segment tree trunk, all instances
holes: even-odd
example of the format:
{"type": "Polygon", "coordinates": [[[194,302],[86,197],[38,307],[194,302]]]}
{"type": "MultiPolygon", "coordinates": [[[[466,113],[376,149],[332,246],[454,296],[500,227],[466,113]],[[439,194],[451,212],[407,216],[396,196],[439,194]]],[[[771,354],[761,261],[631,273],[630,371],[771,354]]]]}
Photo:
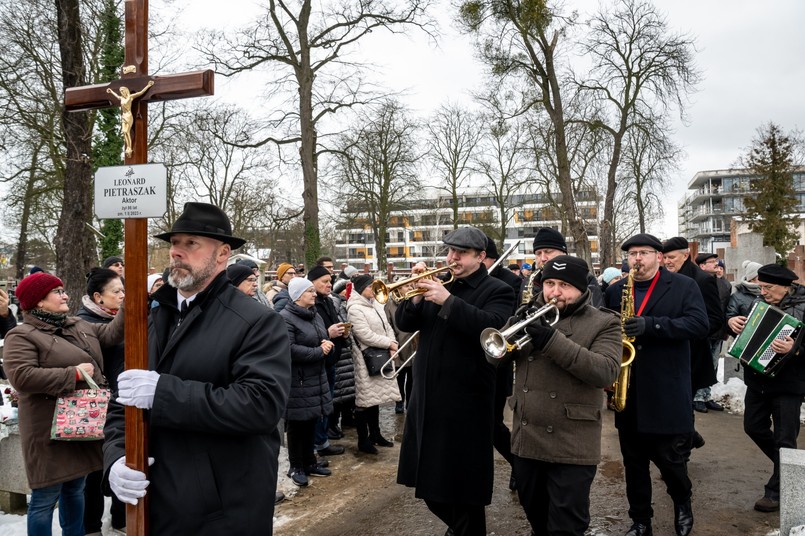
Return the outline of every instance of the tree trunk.
{"type": "Polygon", "coordinates": [[[608,168],[607,179],[607,188],[605,196],[604,214],[599,229],[599,260],[602,271],[605,267],[612,266],[613,261],[616,257],[615,246],[614,226],[611,224],[614,220],[614,205],[615,193],[617,185],[616,178],[617,171],[620,163],[622,150],[622,142],[625,131],[625,120],[622,119],[620,130],[613,137],[613,149],[608,168]]]}
{"type": "MultiPolygon", "coordinates": [[[[73,311],[80,305],[80,297],[84,292],[86,282],[85,275],[93,264],[97,263],[94,238],[87,227],[93,215],[92,196],[92,170],[90,165],[91,143],[91,130],[89,116],[86,112],[69,113],[62,111],[62,122],[66,144],[63,206],[55,241],[57,273],[64,282],[68,292],[74,296],[70,306],[73,311]]],[[[56,0],[58,23],[58,34],[62,71],[63,87],[86,85],[84,58],[82,51],[81,23],[79,13],[79,0],[56,0]]]]}

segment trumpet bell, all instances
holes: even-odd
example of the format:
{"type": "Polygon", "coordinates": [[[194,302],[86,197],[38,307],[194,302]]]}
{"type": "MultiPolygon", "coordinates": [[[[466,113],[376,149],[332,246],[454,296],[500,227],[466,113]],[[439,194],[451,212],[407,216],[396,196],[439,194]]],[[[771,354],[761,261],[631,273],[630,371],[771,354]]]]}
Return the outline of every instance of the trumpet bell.
{"type": "Polygon", "coordinates": [[[371,287],[372,292],[377,302],[384,304],[387,302],[390,296],[389,293],[388,288],[384,282],[378,279],[372,282],[371,287]]]}
{"type": "Polygon", "coordinates": [[[485,328],[481,334],[481,343],[486,354],[495,359],[500,359],[504,357],[509,350],[509,345],[505,338],[499,330],[492,328],[485,328]]]}

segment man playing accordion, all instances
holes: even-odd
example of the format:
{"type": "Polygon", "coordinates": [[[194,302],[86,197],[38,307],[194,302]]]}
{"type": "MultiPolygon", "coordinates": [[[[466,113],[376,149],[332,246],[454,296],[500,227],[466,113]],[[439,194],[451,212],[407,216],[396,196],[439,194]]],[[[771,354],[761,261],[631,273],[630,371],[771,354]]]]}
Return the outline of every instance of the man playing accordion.
{"type": "MultiPolygon", "coordinates": [[[[790,357],[773,378],[749,367],[744,367],[744,378],[747,388],[745,398],[744,429],[747,434],[773,463],[773,472],[765,486],[764,495],[754,505],[755,510],[763,512],[774,512],[779,510],[779,487],[780,483],[779,460],[779,448],[797,448],[797,439],[800,427],[800,409],[805,391],[805,361],[800,354],[803,348],[788,335],[783,339],[776,339],[770,344],[775,353],[790,357]]],[[[799,277],[792,271],[776,264],[767,264],[756,271],[762,301],[779,309],[801,321],[805,316],[805,287],[792,282],[799,277]]],[[[728,317],[728,325],[736,335],[742,332],[746,323],[747,315],[728,317]]]]}

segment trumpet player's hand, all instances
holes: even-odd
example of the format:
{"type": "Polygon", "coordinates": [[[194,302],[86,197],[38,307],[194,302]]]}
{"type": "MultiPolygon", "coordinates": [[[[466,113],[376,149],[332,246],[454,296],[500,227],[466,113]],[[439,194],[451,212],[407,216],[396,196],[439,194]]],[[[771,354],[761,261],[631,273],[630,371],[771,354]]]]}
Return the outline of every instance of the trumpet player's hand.
{"type": "Polygon", "coordinates": [[[526,333],[530,336],[532,345],[535,350],[541,350],[545,347],[555,331],[553,327],[541,324],[540,322],[535,322],[526,326],[525,329],[526,333]]]}
{"type": "Polygon", "coordinates": [[[425,278],[419,281],[418,282],[418,287],[426,289],[426,292],[422,295],[425,300],[432,302],[438,305],[443,305],[446,300],[450,297],[450,293],[440,281],[425,278]]]}
{"type": "Polygon", "coordinates": [[[645,317],[634,316],[626,320],[624,324],[624,334],[630,337],[634,337],[644,335],[646,328],[646,321],[645,317]]]}
{"type": "Polygon", "coordinates": [[[739,334],[741,333],[745,326],[747,317],[745,316],[737,316],[728,319],[728,326],[734,333],[739,334]]]}

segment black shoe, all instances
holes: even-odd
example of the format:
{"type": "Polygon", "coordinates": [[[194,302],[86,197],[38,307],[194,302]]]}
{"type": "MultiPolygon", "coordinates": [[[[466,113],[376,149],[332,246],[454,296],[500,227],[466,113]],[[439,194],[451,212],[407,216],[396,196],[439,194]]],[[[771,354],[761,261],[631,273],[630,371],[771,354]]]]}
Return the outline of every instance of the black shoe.
{"type": "Polygon", "coordinates": [[[286,497],[284,493],[278,490],[275,494],[275,505],[276,505],[284,501],[286,497]]]}
{"type": "Polygon", "coordinates": [[[403,402],[397,402],[395,405],[395,414],[404,414],[405,410],[403,402]]]}
{"type": "Polygon", "coordinates": [[[344,434],[336,429],[328,428],[327,433],[328,439],[332,440],[336,440],[340,439],[344,437],[344,434]]]}
{"type": "Polygon", "coordinates": [[[705,402],[705,406],[708,410],[719,411],[723,411],[724,409],[722,405],[721,405],[717,402],[713,400],[709,400],[705,402]]]}
{"type": "Polygon", "coordinates": [[[318,463],[307,467],[304,471],[306,475],[311,476],[315,476],[326,477],[332,474],[331,470],[322,466],[322,465],[318,463]]]}
{"type": "Polygon", "coordinates": [[[345,451],[345,447],[338,445],[331,445],[325,448],[317,450],[317,454],[320,456],[325,456],[342,455],[345,451]]]}
{"type": "Polygon", "coordinates": [[[301,468],[291,468],[288,475],[291,479],[295,485],[302,487],[308,485],[308,478],[303,469],[301,468]]]}
{"type": "Polygon", "coordinates": [[[448,527],[447,532],[446,530],[445,536],[454,536],[455,533],[454,533],[453,529],[448,527]]]}
{"type": "Polygon", "coordinates": [[[510,478],[509,486],[509,490],[513,492],[517,491],[516,480],[514,475],[512,471],[510,478]]]}
{"type": "Polygon", "coordinates": [[[393,442],[386,439],[379,434],[372,438],[372,443],[377,446],[386,447],[393,447],[393,442]]]}
{"type": "Polygon", "coordinates": [[[318,459],[317,461],[317,465],[320,467],[326,468],[329,467],[329,461],[325,459],[318,459]]]}
{"type": "Polygon", "coordinates": [[[635,522],[624,536],[652,536],[653,534],[651,525],[649,523],[645,523],[635,522]]]}
{"type": "Polygon", "coordinates": [[[703,401],[694,401],[693,404],[693,408],[696,412],[707,413],[708,411],[707,407],[703,401]]]}
{"type": "Polygon", "coordinates": [[[694,521],[692,510],[691,501],[689,500],[684,503],[675,505],[675,528],[677,536],[688,536],[692,529],[694,521]]]}
{"type": "Polygon", "coordinates": [[[704,439],[698,431],[694,430],[692,438],[692,448],[697,449],[702,447],[706,444],[704,439]]]}
{"type": "Polygon", "coordinates": [[[358,442],[358,450],[365,453],[372,454],[376,455],[378,452],[377,448],[373,445],[371,441],[367,439],[367,440],[358,442]]]}

